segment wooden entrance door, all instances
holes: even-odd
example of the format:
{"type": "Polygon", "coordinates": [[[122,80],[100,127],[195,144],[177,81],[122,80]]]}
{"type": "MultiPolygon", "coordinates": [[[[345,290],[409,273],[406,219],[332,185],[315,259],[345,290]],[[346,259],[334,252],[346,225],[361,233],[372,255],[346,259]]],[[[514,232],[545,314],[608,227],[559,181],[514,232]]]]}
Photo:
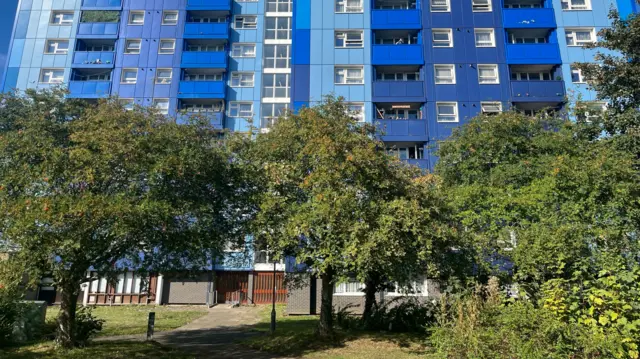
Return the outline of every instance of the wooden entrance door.
{"type": "MultiPolygon", "coordinates": [[[[254,274],[253,289],[254,303],[259,304],[265,304],[272,303],[273,291],[274,284],[273,283],[273,272],[255,272],[254,274]]],[[[284,284],[284,272],[276,272],[276,303],[286,303],[287,290],[284,284]]]]}
{"type": "Polygon", "coordinates": [[[248,278],[249,272],[221,271],[216,273],[216,280],[217,302],[220,303],[233,303],[237,302],[242,303],[247,303],[248,285],[248,278]]]}

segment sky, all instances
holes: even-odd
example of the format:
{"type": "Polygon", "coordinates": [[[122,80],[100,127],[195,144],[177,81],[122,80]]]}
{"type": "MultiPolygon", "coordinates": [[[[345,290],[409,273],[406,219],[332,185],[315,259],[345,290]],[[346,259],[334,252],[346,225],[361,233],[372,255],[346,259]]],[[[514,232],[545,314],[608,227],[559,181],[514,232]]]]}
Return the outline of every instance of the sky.
{"type": "Polygon", "coordinates": [[[10,39],[11,37],[17,4],[18,0],[0,0],[0,79],[2,79],[2,75],[4,71],[10,39]]]}

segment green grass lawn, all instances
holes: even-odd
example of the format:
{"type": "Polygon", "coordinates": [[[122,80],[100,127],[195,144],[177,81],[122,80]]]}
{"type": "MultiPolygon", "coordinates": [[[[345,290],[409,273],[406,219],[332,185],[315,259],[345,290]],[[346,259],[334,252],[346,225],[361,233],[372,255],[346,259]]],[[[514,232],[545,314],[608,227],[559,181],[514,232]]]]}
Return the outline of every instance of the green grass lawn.
{"type": "Polygon", "coordinates": [[[55,350],[51,341],[50,342],[4,350],[0,349],[0,358],[7,359],[97,359],[119,359],[142,358],[165,359],[191,359],[196,357],[187,355],[178,351],[164,347],[152,342],[105,342],[93,343],[89,346],[85,348],[80,348],[68,351],[55,350]]]}
{"type": "Polygon", "coordinates": [[[397,333],[386,333],[336,330],[336,339],[325,341],[319,339],[315,332],[318,321],[318,316],[284,316],[285,305],[279,305],[277,309],[277,322],[276,335],[268,335],[270,324],[270,307],[263,308],[261,314],[261,321],[255,328],[266,333],[262,336],[257,336],[247,340],[247,344],[253,348],[276,354],[313,359],[384,359],[390,358],[401,359],[428,358],[429,348],[424,345],[426,338],[421,336],[397,333]]]}
{"type": "MultiPolygon", "coordinates": [[[[132,334],[145,334],[147,329],[148,312],[156,312],[155,327],[155,332],[171,330],[184,325],[206,314],[206,309],[203,307],[181,307],[124,305],[122,306],[98,306],[93,309],[93,314],[97,317],[105,320],[102,331],[97,336],[127,335],[132,334]]],[[[53,324],[59,312],[59,307],[53,306],[47,309],[47,323],[53,324]]]]}

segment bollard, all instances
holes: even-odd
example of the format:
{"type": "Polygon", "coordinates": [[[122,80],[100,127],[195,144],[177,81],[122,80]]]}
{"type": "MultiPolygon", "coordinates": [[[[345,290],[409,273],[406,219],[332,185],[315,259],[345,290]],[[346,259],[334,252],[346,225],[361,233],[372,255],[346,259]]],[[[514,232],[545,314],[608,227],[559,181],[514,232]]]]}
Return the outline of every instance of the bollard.
{"type": "Polygon", "coordinates": [[[153,338],[155,322],[155,312],[149,312],[148,321],[147,336],[146,340],[152,340],[153,338]]]}

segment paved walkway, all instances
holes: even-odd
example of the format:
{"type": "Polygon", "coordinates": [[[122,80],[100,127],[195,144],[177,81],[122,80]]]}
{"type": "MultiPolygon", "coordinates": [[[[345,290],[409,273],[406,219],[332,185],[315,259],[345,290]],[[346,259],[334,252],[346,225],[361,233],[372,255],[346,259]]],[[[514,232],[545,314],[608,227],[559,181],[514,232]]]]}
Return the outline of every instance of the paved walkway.
{"type": "MultiPolygon", "coordinates": [[[[240,340],[257,335],[265,335],[265,333],[255,331],[253,326],[259,321],[260,308],[247,306],[234,308],[224,305],[220,305],[209,309],[207,315],[199,318],[194,321],[172,331],[162,332],[154,334],[154,340],[163,345],[179,349],[188,354],[192,354],[197,358],[236,359],[264,359],[279,358],[278,356],[254,350],[244,345],[236,343],[240,340]]],[[[123,340],[142,341],[146,339],[146,335],[126,335],[100,338],[96,340],[123,340]]]]}

